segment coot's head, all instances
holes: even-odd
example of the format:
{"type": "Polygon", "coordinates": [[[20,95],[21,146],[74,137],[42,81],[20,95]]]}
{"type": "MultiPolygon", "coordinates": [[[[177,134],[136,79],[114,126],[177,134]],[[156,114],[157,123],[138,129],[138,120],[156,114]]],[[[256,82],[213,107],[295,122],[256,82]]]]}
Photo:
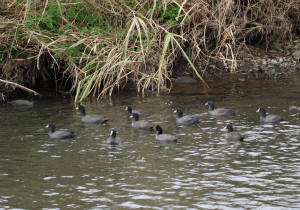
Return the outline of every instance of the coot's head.
{"type": "Polygon", "coordinates": [[[208,105],[210,110],[213,110],[214,108],[214,103],[211,101],[207,101],[209,102],[205,103],[205,105],[208,105]]]}
{"type": "Polygon", "coordinates": [[[80,105],[76,108],[81,111],[82,115],[86,115],[85,108],[84,106],[80,105]]]}
{"type": "Polygon", "coordinates": [[[114,130],[112,130],[110,134],[114,139],[116,136],[116,131],[114,130]]]}
{"type": "Polygon", "coordinates": [[[266,112],[264,108],[262,107],[260,108],[255,112],[265,113],[266,112]]]}
{"type": "Polygon", "coordinates": [[[53,133],[55,129],[55,125],[53,123],[49,123],[49,124],[45,126],[50,128],[53,133]]]}
{"type": "Polygon", "coordinates": [[[139,115],[136,113],[134,113],[129,117],[134,119],[134,121],[138,121],[139,119],[139,115]]]}
{"type": "Polygon", "coordinates": [[[256,112],[259,112],[261,116],[262,117],[266,117],[266,112],[264,108],[263,107],[259,108],[256,112]]]}
{"type": "Polygon", "coordinates": [[[177,113],[178,117],[182,117],[183,116],[183,112],[181,108],[178,108],[178,109],[173,112],[176,113],[177,113]]]}
{"type": "Polygon", "coordinates": [[[129,105],[124,109],[127,110],[128,110],[128,116],[132,115],[132,109],[130,105],[129,105]]]}
{"type": "Polygon", "coordinates": [[[157,134],[162,134],[162,129],[160,125],[158,125],[156,126],[157,134]]]}
{"type": "Polygon", "coordinates": [[[229,124],[224,128],[228,130],[228,133],[233,132],[233,128],[232,125],[229,124]]]}

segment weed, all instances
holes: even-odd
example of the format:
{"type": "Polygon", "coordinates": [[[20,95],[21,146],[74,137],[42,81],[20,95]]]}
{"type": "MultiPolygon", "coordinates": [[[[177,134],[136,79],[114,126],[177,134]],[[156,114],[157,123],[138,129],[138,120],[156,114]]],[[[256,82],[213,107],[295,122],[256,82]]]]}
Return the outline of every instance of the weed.
{"type": "MultiPolygon", "coordinates": [[[[76,92],[75,102],[81,101],[90,94],[99,97],[112,94],[114,90],[122,88],[129,80],[135,84],[137,90],[143,93],[148,89],[160,91],[164,88],[170,88],[173,64],[176,60],[181,57],[187,60],[195,75],[202,79],[200,75],[204,71],[200,67],[209,64],[210,60],[215,58],[222,59],[229,63],[233,72],[236,70],[236,56],[243,47],[246,40],[250,40],[253,36],[260,37],[268,42],[275,39],[288,40],[293,40],[293,30],[297,31],[300,4],[299,0],[283,1],[228,1],[194,0],[189,1],[125,0],[114,1],[102,0],[92,1],[88,0],[36,1],[11,1],[5,0],[0,2],[0,6],[6,15],[0,17],[3,21],[0,38],[0,54],[2,62],[0,66],[4,77],[12,78],[13,82],[34,84],[36,77],[50,77],[49,71],[59,71],[61,78],[53,77],[57,81],[71,80],[73,85],[71,90],[76,92]],[[16,69],[16,65],[25,66],[27,70],[16,69]],[[49,63],[49,67],[43,68],[43,63],[49,63]],[[193,65],[196,61],[202,66],[193,65]]],[[[295,40],[292,44],[294,49],[299,49],[299,41],[295,40]]]]}

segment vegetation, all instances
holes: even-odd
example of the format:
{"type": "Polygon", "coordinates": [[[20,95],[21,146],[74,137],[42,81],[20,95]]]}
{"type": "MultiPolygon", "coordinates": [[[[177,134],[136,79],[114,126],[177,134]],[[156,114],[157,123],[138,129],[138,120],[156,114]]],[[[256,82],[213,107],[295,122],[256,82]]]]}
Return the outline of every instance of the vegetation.
{"type": "Polygon", "coordinates": [[[59,85],[71,80],[72,86],[71,90],[76,92],[76,102],[80,101],[90,94],[99,97],[112,94],[113,90],[122,88],[129,80],[136,85],[137,90],[143,93],[148,89],[159,91],[168,87],[174,64],[180,58],[186,59],[197,76],[201,79],[201,72],[194,63],[208,64],[214,58],[224,59],[231,64],[231,69],[234,73],[236,66],[236,57],[246,43],[250,43],[254,40],[268,42],[275,40],[283,40],[292,43],[299,44],[293,34],[299,33],[299,12],[300,4],[299,0],[280,1],[272,0],[257,0],[241,1],[223,0],[218,1],[210,0],[146,0],[142,1],[134,0],[46,0],[14,0],[1,0],[0,25],[1,79],[34,87],[37,77],[46,80],[53,78],[59,85]]]}

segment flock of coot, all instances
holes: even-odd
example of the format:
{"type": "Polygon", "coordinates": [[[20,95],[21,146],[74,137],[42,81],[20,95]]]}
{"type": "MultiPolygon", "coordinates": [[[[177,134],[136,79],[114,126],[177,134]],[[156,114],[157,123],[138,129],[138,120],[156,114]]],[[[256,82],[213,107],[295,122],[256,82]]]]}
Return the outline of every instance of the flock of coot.
{"type": "MultiPolygon", "coordinates": [[[[144,120],[140,120],[139,117],[144,115],[145,111],[140,109],[133,110],[131,106],[127,106],[128,114],[133,119],[132,123],[132,127],[138,129],[151,129],[155,126],[148,121],[144,120]]],[[[82,122],[87,123],[105,123],[110,119],[100,115],[87,115],[84,106],[79,105],[77,109],[80,110],[82,117],[82,122]]],[[[212,116],[225,116],[234,115],[238,111],[228,108],[215,108],[213,101],[208,101],[205,105],[209,105],[208,113],[212,116]]],[[[183,115],[183,110],[179,108],[174,112],[177,113],[176,122],[177,125],[182,125],[199,123],[201,121],[198,117],[190,115],[183,115]]],[[[73,132],[62,130],[55,131],[55,126],[53,123],[49,123],[46,127],[50,127],[49,136],[52,139],[62,139],[71,138],[77,135],[73,132]]],[[[256,111],[260,113],[260,123],[278,123],[284,119],[281,115],[266,115],[266,112],[264,108],[260,108],[256,111]]],[[[160,125],[158,125],[155,127],[157,131],[156,138],[157,141],[164,141],[166,142],[177,141],[178,137],[168,134],[163,134],[163,131],[160,125]]],[[[244,137],[239,133],[233,132],[233,128],[232,125],[228,125],[224,128],[228,130],[226,134],[226,139],[230,140],[239,141],[243,141],[244,137]]],[[[15,100],[7,103],[17,106],[32,106],[33,104],[34,93],[31,92],[29,95],[28,100],[15,100]]],[[[116,131],[112,129],[110,136],[111,137],[107,139],[107,143],[113,145],[117,145],[122,143],[122,139],[116,136],[116,131]]]]}

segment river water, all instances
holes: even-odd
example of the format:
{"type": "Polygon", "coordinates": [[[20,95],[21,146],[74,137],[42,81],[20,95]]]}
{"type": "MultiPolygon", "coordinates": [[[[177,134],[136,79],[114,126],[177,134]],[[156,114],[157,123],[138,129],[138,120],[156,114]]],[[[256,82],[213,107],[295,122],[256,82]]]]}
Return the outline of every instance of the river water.
{"type": "Polygon", "coordinates": [[[88,114],[102,114],[110,119],[107,124],[91,125],[82,123],[80,113],[74,108],[71,96],[48,92],[42,93],[44,97],[37,101],[32,108],[14,108],[4,103],[0,104],[0,209],[7,209],[273,209],[300,209],[300,97],[300,80],[296,74],[291,78],[274,81],[240,80],[232,78],[224,80],[206,80],[212,90],[206,89],[202,83],[174,85],[171,94],[158,96],[149,93],[144,97],[139,96],[133,91],[120,91],[110,99],[104,99],[98,102],[92,98],[83,102],[88,114]],[[175,143],[156,143],[155,138],[155,131],[134,130],[131,126],[131,120],[124,109],[129,103],[134,108],[146,109],[145,115],[140,118],[162,126],[164,132],[178,136],[179,140],[175,143]],[[207,115],[208,106],[203,105],[209,100],[215,101],[215,107],[230,107],[239,111],[235,116],[214,118],[207,115]],[[177,108],[182,108],[185,114],[197,115],[202,119],[198,125],[182,126],[175,126],[175,115],[173,111],[177,108]],[[46,126],[50,122],[55,123],[57,129],[67,129],[77,134],[75,138],[67,140],[50,140],[46,126]],[[284,115],[285,121],[272,125],[260,125],[259,114],[255,111],[260,107],[265,107],[267,113],[284,115]],[[232,124],[235,131],[243,133],[246,138],[244,142],[234,142],[226,141],[224,128],[228,123],[232,124]],[[107,146],[106,141],[112,128],[117,130],[117,135],[123,139],[124,144],[119,146],[107,146]]]}

